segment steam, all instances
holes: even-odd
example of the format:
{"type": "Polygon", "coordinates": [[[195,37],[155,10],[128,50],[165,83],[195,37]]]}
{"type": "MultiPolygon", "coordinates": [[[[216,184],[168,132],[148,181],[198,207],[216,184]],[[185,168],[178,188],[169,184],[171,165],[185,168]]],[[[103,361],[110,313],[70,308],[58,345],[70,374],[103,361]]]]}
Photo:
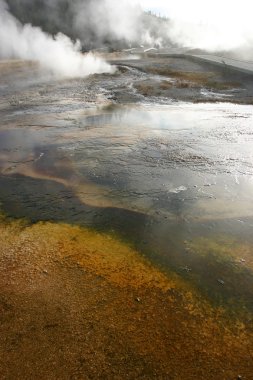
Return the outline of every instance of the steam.
{"type": "Polygon", "coordinates": [[[187,3],[183,0],[178,0],[175,4],[173,3],[169,12],[173,20],[173,27],[170,29],[174,39],[180,43],[213,51],[218,50],[234,50],[243,48],[248,49],[252,42],[252,36],[253,28],[251,19],[253,7],[251,3],[247,0],[236,1],[226,0],[221,1],[215,0],[208,2],[201,2],[198,0],[193,0],[187,3]]]}
{"type": "Polygon", "coordinates": [[[86,76],[90,74],[106,72],[111,74],[114,70],[109,64],[90,53],[84,56],[80,52],[81,47],[80,42],[73,43],[70,38],[60,32],[54,37],[44,32],[38,27],[34,27],[29,24],[23,25],[13,16],[9,12],[6,3],[2,0],[0,0],[0,58],[18,58],[28,60],[35,60],[39,62],[42,68],[46,69],[58,76],[71,77],[86,76]]]}
{"type": "Polygon", "coordinates": [[[252,21],[253,5],[252,0],[214,0],[210,1],[196,0],[173,0],[166,2],[163,0],[137,0],[145,8],[153,8],[155,11],[167,16],[170,20],[168,28],[168,33],[172,41],[182,46],[204,49],[211,52],[224,51],[233,53],[243,59],[253,59],[253,25],[252,21]]]}
{"type": "Polygon", "coordinates": [[[103,44],[108,40],[117,47],[116,41],[118,41],[118,47],[122,46],[122,42],[128,46],[133,45],[137,46],[144,45],[148,46],[161,45],[161,42],[165,35],[168,41],[168,34],[164,32],[161,20],[155,19],[145,14],[138,1],[132,0],[106,0],[88,1],[75,0],[71,2],[71,7],[73,15],[73,21],[74,28],[83,41],[85,41],[85,33],[87,33],[87,29],[91,30],[94,38],[94,33],[98,43],[103,44]]]}
{"type": "Polygon", "coordinates": [[[157,46],[168,47],[176,45],[192,48],[198,48],[212,52],[225,51],[245,59],[253,59],[253,24],[251,20],[253,7],[252,0],[214,0],[210,1],[196,0],[79,0],[0,0],[0,57],[19,57],[25,59],[37,59],[43,67],[64,76],[73,76],[86,75],[96,72],[111,72],[111,66],[89,54],[85,57],[79,53],[81,46],[87,50],[104,46],[122,49],[127,47],[144,45],[148,47],[157,46]],[[151,9],[157,14],[168,17],[168,21],[144,13],[143,9],[147,10],[151,9]],[[12,14],[13,14],[26,25],[24,27],[12,14]],[[12,13],[6,8],[6,2],[9,6],[12,13]],[[77,39],[81,41],[76,43],[70,42],[77,39]],[[29,25],[27,23],[39,26],[40,28],[29,25]],[[51,36],[60,31],[55,37],[51,36]]]}
{"type": "Polygon", "coordinates": [[[84,48],[88,50],[105,46],[111,48],[121,49],[132,46],[149,45],[160,44],[161,37],[168,36],[159,19],[149,16],[143,12],[143,10],[136,0],[42,0],[38,1],[30,0],[5,0],[13,14],[24,23],[31,23],[39,26],[44,30],[52,34],[60,31],[74,39],[78,38],[84,48]]]}
{"type": "Polygon", "coordinates": [[[138,24],[142,14],[142,10],[140,6],[131,4],[131,2],[123,0],[120,1],[116,0],[101,0],[95,2],[75,1],[71,2],[72,11],[74,16],[74,27],[80,34],[84,30],[86,25],[95,33],[98,40],[102,40],[104,37],[108,37],[112,39],[122,39],[128,41],[133,41],[141,37],[138,32],[138,24]]]}

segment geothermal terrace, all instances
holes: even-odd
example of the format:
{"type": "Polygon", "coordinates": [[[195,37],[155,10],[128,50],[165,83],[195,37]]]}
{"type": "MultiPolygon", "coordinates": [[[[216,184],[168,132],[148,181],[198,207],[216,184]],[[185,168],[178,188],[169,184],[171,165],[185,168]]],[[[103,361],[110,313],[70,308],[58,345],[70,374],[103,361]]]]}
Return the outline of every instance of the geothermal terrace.
{"type": "Polygon", "coordinates": [[[250,63],[242,65],[230,59],[199,55],[189,56],[182,51],[159,54],[149,51],[107,53],[105,57],[115,69],[108,73],[68,79],[57,79],[31,61],[0,61],[0,379],[109,379],[171,379],[180,380],[253,379],[253,331],[252,326],[253,300],[253,211],[252,198],[253,182],[252,129],[253,79],[250,63]]]}

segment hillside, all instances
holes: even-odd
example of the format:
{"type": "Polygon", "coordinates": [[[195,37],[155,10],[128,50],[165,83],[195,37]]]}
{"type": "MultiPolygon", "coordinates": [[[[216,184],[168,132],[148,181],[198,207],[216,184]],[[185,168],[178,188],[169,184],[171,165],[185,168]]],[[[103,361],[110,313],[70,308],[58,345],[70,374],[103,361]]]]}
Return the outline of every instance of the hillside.
{"type": "Polygon", "coordinates": [[[80,39],[83,49],[87,50],[106,46],[113,49],[125,48],[131,46],[139,46],[142,44],[149,46],[172,45],[168,36],[169,26],[169,20],[154,15],[150,13],[143,12],[137,7],[135,8],[123,9],[121,14],[120,4],[116,10],[119,14],[119,18],[113,9],[108,8],[108,3],[103,0],[71,0],[56,0],[52,1],[44,0],[39,0],[35,1],[29,0],[7,0],[10,11],[22,24],[30,23],[41,28],[45,31],[53,35],[60,32],[65,34],[74,39],[80,39]],[[122,22],[125,28],[126,29],[122,29],[122,22]]]}

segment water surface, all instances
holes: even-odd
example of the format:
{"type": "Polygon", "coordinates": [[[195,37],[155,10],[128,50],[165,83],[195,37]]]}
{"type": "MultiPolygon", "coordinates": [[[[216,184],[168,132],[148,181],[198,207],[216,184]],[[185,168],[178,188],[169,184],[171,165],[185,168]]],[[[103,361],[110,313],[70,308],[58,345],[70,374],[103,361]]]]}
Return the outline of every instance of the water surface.
{"type": "Polygon", "coordinates": [[[156,105],[120,106],[83,109],[78,102],[73,104],[66,101],[66,107],[54,109],[50,106],[33,105],[23,110],[5,112],[0,125],[0,197],[3,209],[12,216],[29,218],[33,220],[62,220],[116,233],[135,246],[157,264],[174,271],[185,278],[215,302],[232,305],[235,309],[242,308],[253,309],[253,247],[252,237],[253,215],[252,193],[253,187],[253,138],[252,129],[253,121],[252,106],[225,104],[196,104],[178,103],[161,106],[156,105]]]}

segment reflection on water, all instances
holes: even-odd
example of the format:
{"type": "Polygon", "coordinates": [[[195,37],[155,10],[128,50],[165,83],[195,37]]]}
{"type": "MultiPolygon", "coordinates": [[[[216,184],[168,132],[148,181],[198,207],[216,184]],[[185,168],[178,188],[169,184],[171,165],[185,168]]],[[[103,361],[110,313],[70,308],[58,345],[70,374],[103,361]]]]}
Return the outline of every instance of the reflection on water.
{"type": "Polygon", "coordinates": [[[0,126],[0,195],[3,209],[15,216],[25,216],[35,220],[63,220],[115,232],[133,243],[153,261],[178,273],[218,302],[227,302],[253,309],[252,301],[253,291],[252,235],[253,217],[252,190],[253,159],[252,106],[239,106],[227,104],[175,104],[168,106],[150,106],[92,109],[85,111],[75,109],[52,117],[43,113],[35,116],[31,113],[18,116],[18,126],[14,116],[7,126],[4,120],[0,126]]]}

